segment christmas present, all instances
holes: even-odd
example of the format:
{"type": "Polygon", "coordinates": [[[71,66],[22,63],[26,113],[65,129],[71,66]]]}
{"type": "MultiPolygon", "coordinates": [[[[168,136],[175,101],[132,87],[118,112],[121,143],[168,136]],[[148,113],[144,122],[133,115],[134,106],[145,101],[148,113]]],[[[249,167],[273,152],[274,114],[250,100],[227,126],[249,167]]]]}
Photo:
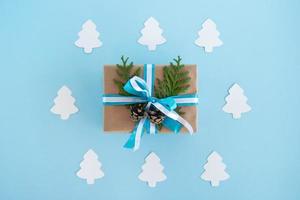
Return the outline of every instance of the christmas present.
{"type": "Polygon", "coordinates": [[[156,65],[152,64],[138,65],[134,65],[128,62],[128,58],[121,57],[122,63],[115,65],[104,65],[104,94],[103,98],[104,108],[104,131],[111,133],[115,132],[132,133],[124,147],[131,148],[135,150],[139,148],[140,138],[144,132],[151,134],[161,133],[180,132],[184,133],[187,132],[194,133],[197,128],[197,108],[198,98],[196,97],[197,91],[197,76],[196,65],[183,65],[180,56],[168,65],[156,65]]]}

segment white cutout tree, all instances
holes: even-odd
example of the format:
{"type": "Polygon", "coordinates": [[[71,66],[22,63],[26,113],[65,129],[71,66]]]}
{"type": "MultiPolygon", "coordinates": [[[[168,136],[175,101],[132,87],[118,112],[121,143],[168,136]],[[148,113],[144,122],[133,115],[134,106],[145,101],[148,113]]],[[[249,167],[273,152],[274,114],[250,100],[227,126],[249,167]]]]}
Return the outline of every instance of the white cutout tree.
{"type": "Polygon", "coordinates": [[[152,152],[146,157],[145,162],[145,163],[142,167],[142,171],[139,175],[138,178],[142,181],[147,182],[149,187],[156,187],[156,183],[159,182],[161,182],[167,179],[166,175],[163,172],[164,167],[160,164],[160,160],[158,156],[153,152],[152,152]]]}
{"type": "Polygon", "coordinates": [[[75,43],[75,45],[81,48],[84,48],[84,52],[87,53],[91,53],[94,47],[95,48],[102,46],[102,43],[98,38],[100,34],[99,33],[96,29],[96,26],[92,20],[88,20],[82,25],[82,29],[78,34],[79,38],[75,43]]]}
{"type": "Polygon", "coordinates": [[[216,28],[216,24],[210,19],[208,19],[202,24],[202,28],[198,33],[199,37],[198,38],[195,42],[195,44],[201,47],[204,47],[205,52],[209,52],[208,53],[212,52],[214,47],[217,47],[222,45],[223,43],[219,38],[220,33],[218,32],[216,28]]]}
{"type": "Polygon", "coordinates": [[[159,27],[159,23],[155,18],[151,17],[149,19],[148,18],[144,24],[145,27],[141,30],[142,36],[139,38],[138,43],[148,46],[148,50],[151,51],[152,51],[156,50],[156,46],[162,44],[166,42],[166,39],[162,36],[163,30],[159,27]]]}
{"type": "Polygon", "coordinates": [[[103,177],[104,175],[103,171],[101,169],[102,164],[98,161],[98,157],[96,153],[91,149],[84,155],[84,159],[80,164],[81,169],[77,172],[77,175],[79,178],[86,179],[88,185],[89,184],[94,184],[95,180],[95,179],[99,179],[103,177]]]}
{"type": "Polygon", "coordinates": [[[237,84],[234,84],[229,90],[229,94],[225,99],[227,103],[225,105],[224,104],[223,111],[227,113],[231,113],[234,119],[238,119],[241,118],[241,113],[249,112],[251,109],[251,108],[247,103],[247,98],[244,94],[244,92],[242,88],[237,84]]]}
{"type": "Polygon", "coordinates": [[[220,181],[222,181],[227,180],[230,176],[225,172],[226,166],[222,161],[222,157],[216,152],[215,151],[211,153],[208,158],[208,162],[204,165],[204,168],[205,170],[201,176],[202,179],[206,181],[210,181],[212,186],[215,187],[219,186],[220,181]]]}
{"type": "Polygon", "coordinates": [[[78,108],[74,105],[75,101],[75,98],[71,96],[72,92],[71,91],[67,86],[62,86],[64,87],[61,87],[57,94],[59,95],[54,99],[54,105],[51,109],[51,111],[52,113],[60,115],[60,118],[64,120],[67,120],[71,114],[78,112],[78,108]]]}

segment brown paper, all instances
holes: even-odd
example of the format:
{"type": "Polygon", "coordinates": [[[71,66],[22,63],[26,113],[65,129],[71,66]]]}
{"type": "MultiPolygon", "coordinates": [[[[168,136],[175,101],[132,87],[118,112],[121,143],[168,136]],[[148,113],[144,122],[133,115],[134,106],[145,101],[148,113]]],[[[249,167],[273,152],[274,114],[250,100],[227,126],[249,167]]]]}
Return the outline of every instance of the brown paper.
{"type": "MultiPolygon", "coordinates": [[[[125,106],[104,106],[104,131],[109,133],[114,132],[120,132],[129,133],[133,130],[135,123],[130,118],[130,110],[125,106]]],[[[118,78],[116,71],[116,65],[104,65],[104,94],[118,94],[118,89],[115,85],[113,80],[118,78]]],[[[185,114],[181,116],[192,125],[195,133],[197,128],[197,106],[182,106],[182,110],[185,114]]],[[[197,93],[197,76],[196,65],[185,65],[186,70],[190,72],[189,74],[191,78],[190,87],[186,93],[183,94],[197,93]]],[[[155,78],[162,79],[163,73],[163,66],[167,65],[155,65],[155,78]]],[[[170,133],[170,130],[163,127],[160,132],[163,133],[170,133]]],[[[135,67],[141,67],[141,71],[143,71],[143,65],[135,65],[135,67]]],[[[182,128],[181,132],[187,132],[186,128],[182,128]]],[[[143,77],[143,72],[141,72],[141,77],[143,77]]]]}

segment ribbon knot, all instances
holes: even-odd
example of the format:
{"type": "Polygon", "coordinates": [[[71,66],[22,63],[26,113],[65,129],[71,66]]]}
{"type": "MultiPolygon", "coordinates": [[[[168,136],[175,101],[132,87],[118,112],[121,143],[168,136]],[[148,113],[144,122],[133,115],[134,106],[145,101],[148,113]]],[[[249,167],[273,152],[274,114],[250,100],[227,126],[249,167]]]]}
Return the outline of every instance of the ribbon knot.
{"type": "Polygon", "coordinates": [[[148,99],[148,102],[154,103],[157,102],[157,99],[154,97],[148,97],[147,101],[148,99]]]}

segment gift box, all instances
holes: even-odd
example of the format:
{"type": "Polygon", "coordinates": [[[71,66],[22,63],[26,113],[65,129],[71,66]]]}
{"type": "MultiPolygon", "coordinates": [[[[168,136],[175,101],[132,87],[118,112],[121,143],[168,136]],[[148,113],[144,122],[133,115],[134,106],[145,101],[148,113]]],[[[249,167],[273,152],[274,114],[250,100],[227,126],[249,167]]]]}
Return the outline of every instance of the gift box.
{"type": "Polygon", "coordinates": [[[121,65],[104,65],[104,93],[103,97],[104,109],[104,131],[107,133],[132,133],[131,137],[127,143],[131,143],[129,148],[137,147],[136,143],[139,143],[141,137],[144,132],[152,134],[161,133],[181,132],[183,133],[187,132],[194,133],[197,129],[197,108],[198,98],[196,97],[197,91],[197,68],[195,64],[184,65],[180,63],[181,58],[175,59],[176,65],[171,62],[170,64],[148,64],[140,65],[126,64],[127,60],[122,57],[123,69],[121,65]]]}
{"type": "MultiPolygon", "coordinates": [[[[134,121],[130,120],[130,111],[126,105],[119,105],[115,106],[104,106],[104,131],[107,133],[114,133],[118,132],[125,133],[130,133],[133,129],[135,125],[134,121]]],[[[117,94],[119,93],[118,89],[114,83],[114,80],[118,78],[116,71],[116,65],[104,65],[104,94],[117,94]]],[[[192,126],[194,131],[198,130],[197,129],[197,106],[182,106],[180,110],[184,113],[182,117],[188,121],[192,126]]],[[[189,71],[189,75],[191,79],[190,82],[190,86],[187,91],[183,94],[197,93],[197,72],[196,65],[185,65],[186,70],[189,71]]],[[[163,74],[163,67],[169,65],[159,64],[160,65],[155,65],[156,69],[155,70],[155,78],[162,78],[163,74]]],[[[162,127],[159,133],[170,133],[171,131],[164,127],[162,127]]],[[[133,69],[140,67],[142,70],[144,65],[135,65],[133,69]]],[[[187,132],[186,128],[183,127],[181,132],[187,132]]],[[[143,77],[143,70],[141,71],[141,77],[143,77]]]]}

